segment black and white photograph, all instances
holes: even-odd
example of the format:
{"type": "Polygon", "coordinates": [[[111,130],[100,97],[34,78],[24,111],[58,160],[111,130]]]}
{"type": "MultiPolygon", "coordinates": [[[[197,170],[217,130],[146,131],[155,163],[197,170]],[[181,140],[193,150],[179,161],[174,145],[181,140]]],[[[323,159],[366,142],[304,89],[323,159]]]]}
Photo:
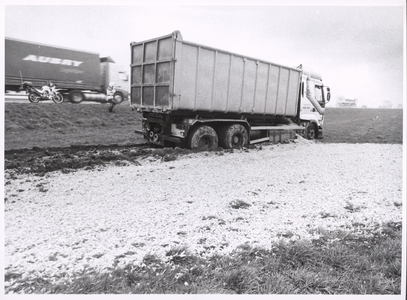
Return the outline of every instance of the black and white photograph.
{"type": "Polygon", "coordinates": [[[131,0],[104,1],[5,1],[2,7],[4,19],[2,128],[3,184],[2,282],[4,299],[76,297],[173,297],[229,297],[324,298],[339,297],[406,299],[406,148],[406,2],[401,0],[311,1],[244,0],[192,1],[131,0]]]}

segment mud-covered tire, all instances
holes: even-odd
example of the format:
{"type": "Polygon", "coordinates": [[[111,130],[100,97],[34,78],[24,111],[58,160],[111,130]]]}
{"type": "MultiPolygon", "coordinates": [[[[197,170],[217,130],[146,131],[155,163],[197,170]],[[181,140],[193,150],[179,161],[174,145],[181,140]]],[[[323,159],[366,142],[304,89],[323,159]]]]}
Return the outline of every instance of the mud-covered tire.
{"type": "Polygon", "coordinates": [[[315,124],[311,123],[309,123],[305,129],[304,133],[304,137],[309,140],[312,140],[317,138],[317,129],[315,124]]]}
{"type": "Polygon", "coordinates": [[[187,143],[187,147],[190,149],[209,150],[216,149],[218,146],[218,137],[216,132],[212,127],[205,125],[192,129],[188,136],[187,143]]]}
{"type": "Polygon", "coordinates": [[[248,133],[246,129],[243,125],[239,124],[232,124],[221,129],[219,139],[220,139],[219,143],[223,148],[228,149],[238,149],[247,146],[247,145],[249,141],[248,133]]]}
{"type": "Polygon", "coordinates": [[[75,91],[71,91],[69,94],[70,101],[73,103],[81,103],[84,99],[84,95],[81,91],[73,90],[75,91]]]}
{"type": "Polygon", "coordinates": [[[30,93],[28,96],[28,100],[32,103],[39,103],[40,99],[40,97],[39,96],[34,94],[35,93],[30,93]]]}

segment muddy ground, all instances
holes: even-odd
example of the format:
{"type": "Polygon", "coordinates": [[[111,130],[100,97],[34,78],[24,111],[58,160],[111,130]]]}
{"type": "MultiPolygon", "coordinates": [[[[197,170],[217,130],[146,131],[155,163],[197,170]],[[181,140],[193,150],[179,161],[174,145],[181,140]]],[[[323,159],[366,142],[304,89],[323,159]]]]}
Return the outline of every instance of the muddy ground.
{"type": "MultiPolygon", "coordinates": [[[[5,151],[4,168],[6,172],[6,178],[18,174],[32,174],[43,177],[46,173],[60,170],[64,173],[68,173],[80,169],[90,170],[112,164],[118,166],[134,164],[138,164],[137,160],[152,156],[165,161],[175,160],[178,156],[200,151],[195,151],[179,148],[166,148],[156,147],[143,143],[142,144],[122,145],[85,145],[66,147],[44,148],[35,147],[31,149],[22,149],[5,151]]],[[[213,151],[225,152],[233,152],[233,150],[226,150],[219,148],[213,151]]],[[[250,146],[246,149],[255,149],[263,146],[250,146]]],[[[287,141],[288,144],[293,141],[287,141]]]]}

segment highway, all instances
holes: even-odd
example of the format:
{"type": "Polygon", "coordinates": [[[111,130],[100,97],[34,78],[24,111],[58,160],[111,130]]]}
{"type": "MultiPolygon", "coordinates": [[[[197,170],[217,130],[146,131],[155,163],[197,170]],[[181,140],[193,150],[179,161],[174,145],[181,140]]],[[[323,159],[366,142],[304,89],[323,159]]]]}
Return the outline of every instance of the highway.
{"type": "MultiPolygon", "coordinates": [[[[29,103],[28,96],[27,94],[23,93],[6,93],[4,96],[4,102],[7,103],[22,103],[26,102],[29,103]]],[[[45,101],[48,102],[53,102],[51,101],[45,101]]]]}
{"type": "MultiPolygon", "coordinates": [[[[26,92],[23,92],[19,93],[6,93],[4,96],[4,102],[7,103],[30,103],[28,99],[28,94],[24,93],[26,92]]],[[[100,104],[100,102],[88,101],[84,101],[80,104],[100,104]]],[[[45,101],[41,101],[41,103],[53,103],[53,101],[51,100],[43,100],[45,101]]],[[[63,102],[67,102],[66,100],[63,102]]]]}

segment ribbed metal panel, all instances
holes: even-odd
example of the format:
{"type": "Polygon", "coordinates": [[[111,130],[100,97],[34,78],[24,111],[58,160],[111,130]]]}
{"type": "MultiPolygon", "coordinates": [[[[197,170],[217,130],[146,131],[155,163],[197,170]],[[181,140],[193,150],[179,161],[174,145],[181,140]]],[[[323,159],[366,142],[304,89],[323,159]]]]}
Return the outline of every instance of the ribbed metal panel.
{"type": "Polygon", "coordinates": [[[301,70],[284,66],[185,41],[173,34],[143,43],[132,43],[133,58],[132,71],[132,104],[143,109],[166,110],[183,110],[228,113],[291,116],[297,115],[299,87],[300,89],[301,70]],[[156,60],[152,54],[161,40],[166,40],[166,48],[173,50],[169,60],[167,55],[164,60],[169,63],[170,77],[162,86],[167,86],[167,90],[162,90],[161,98],[157,99],[157,87],[161,85],[157,81],[151,82],[147,79],[146,75],[157,71],[157,64],[163,61],[158,59],[159,50],[156,50],[156,60]],[[168,93],[168,101],[162,101],[165,93],[168,93]],[[140,92],[150,89],[150,94],[144,94],[140,92]],[[146,51],[151,52],[146,61],[146,51]],[[171,40],[171,47],[167,44],[171,40]]]}

